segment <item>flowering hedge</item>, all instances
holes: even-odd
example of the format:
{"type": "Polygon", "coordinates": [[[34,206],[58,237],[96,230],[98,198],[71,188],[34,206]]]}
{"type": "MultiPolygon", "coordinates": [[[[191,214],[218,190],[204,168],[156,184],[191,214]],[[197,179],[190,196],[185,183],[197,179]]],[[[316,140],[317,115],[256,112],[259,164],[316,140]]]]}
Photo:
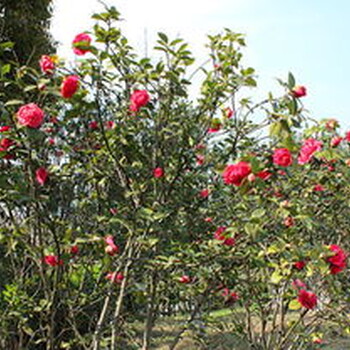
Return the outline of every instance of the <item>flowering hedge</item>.
{"type": "MultiPolygon", "coordinates": [[[[328,339],[321,339],[325,325],[335,325],[338,333],[348,333],[349,277],[347,268],[349,200],[350,133],[343,134],[336,120],[312,121],[301,104],[307,97],[306,87],[297,85],[292,74],[281,85],[281,96],[270,95],[256,105],[243,95],[256,85],[254,69],[242,65],[243,36],[226,29],[222,34],[208,37],[209,59],[205,65],[194,70],[195,60],[182,39],[171,40],[161,32],[155,50],[161,54],[157,60],[138,57],[119,28],[120,15],[113,7],[93,16],[96,22],[92,32],[81,33],[72,39],[72,48],[78,59],[71,68],[57,57],[43,56],[38,64],[40,71],[12,65],[10,77],[3,71],[2,82],[16,99],[9,99],[5,90],[1,97],[0,154],[1,160],[1,211],[0,252],[1,256],[0,343],[3,348],[26,349],[149,349],[154,339],[154,327],[171,308],[187,305],[185,315],[188,319],[169,344],[172,350],[197,318],[210,327],[215,322],[219,333],[221,321],[210,318],[210,311],[229,307],[231,317],[225,319],[225,326],[251,349],[309,349],[328,339]],[[202,84],[197,99],[189,96],[188,89],[194,74],[201,74],[202,84]]],[[[202,333],[198,341],[209,347],[202,333]]]]}

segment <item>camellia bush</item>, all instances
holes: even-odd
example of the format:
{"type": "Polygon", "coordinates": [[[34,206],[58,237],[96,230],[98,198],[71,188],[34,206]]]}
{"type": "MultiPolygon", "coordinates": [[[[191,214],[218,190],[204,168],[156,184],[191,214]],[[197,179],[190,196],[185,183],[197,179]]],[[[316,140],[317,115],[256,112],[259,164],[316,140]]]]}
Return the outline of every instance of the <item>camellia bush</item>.
{"type": "MultiPolygon", "coordinates": [[[[199,68],[183,39],[170,39],[161,32],[155,48],[158,58],[139,58],[120,30],[120,13],[113,7],[93,16],[96,23],[91,31],[76,35],[71,46],[77,58],[71,67],[58,57],[42,56],[37,69],[6,64],[1,70],[0,179],[0,211],[1,215],[0,242],[0,346],[4,349],[112,349],[150,349],[162,334],[157,325],[181,316],[181,324],[166,344],[173,350],[190,331],[194,346],[210,350],[212,335],[232,334],[238,348],[271,350],[316,349],[332,341],[331,337],[350,333],[347,254],[349,250],[350,180],[350,133],[343,132],[335,119],[313,120],[301,104],[307,99],[306,87],[297,85],[292,74],[280,82],[280,96],[268,94],[265,100],[255,103],[248,96],[256,85],[255,69],[243,65],[242,50],[245,45],[244,37],[227,29],[218,35],[208,36],[208,62],[199,68]],[[197,96],[189,95],[188,87],[197,75],[203,80],[197,96]],[[213,317],[213,312],[225,309],[225,318],[213,317]],[[7,90],[17,99],[8,99],[7,90]]],[[[2,43],[1,52],[11,49],[11,45],[2,43]]]]}

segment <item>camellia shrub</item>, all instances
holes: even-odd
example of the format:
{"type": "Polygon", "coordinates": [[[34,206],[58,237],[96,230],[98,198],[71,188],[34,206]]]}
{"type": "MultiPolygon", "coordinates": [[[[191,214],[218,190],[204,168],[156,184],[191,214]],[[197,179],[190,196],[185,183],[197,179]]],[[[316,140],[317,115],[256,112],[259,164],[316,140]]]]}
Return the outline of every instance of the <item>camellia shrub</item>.
{"type": "MultiPolygon", "coordinates": [[[[0,269],[0,346],[5,349],[151,349],[160,332],[158,324],[179,315],[183,322],[166,344],[173,350],[190,331],[194,346],[207,349],[211,347],[211,336],[228,333],[245,349],[315,349],[331,341],[330,335],[346,335],[349,331],[349,275],[347,267],[350,178],[350,133],[344,133],[335,119],[316,121],[309,117],[302,103],[307,99],[307,88],[297,85],[292,74],[281,85],[281,96],[267,95],[266,100],[256,103],[245,97],[256,84],[255,70],[242,64],[242,50],[245,45],[244,37],[227,29],[223,33],[208,37],[209,60],[199,68],[183,39],[170,39],[160,32],[155,49],[159,54],[157,59],[139,58],[119,27],[120,15],[114,7],[92,17],[96,22],[91,32],[81,33],[72,38],[72,48],[77,58],[73,67],[56,57],[42,56],[37,69],[6,65],[1,74],[0,177],[1,188],[0,269]],[[188,89],[195,75],[200,75],[202,83],[197,96],[189,95],[188,89]],[[213,311],[226,309],[226,318],[214,318],[213,311]],[[18,97],[9,100],[7,90],[18,97]]],[[[9,50],[11,45],[3,44],[2,50],[9,50]]]]}

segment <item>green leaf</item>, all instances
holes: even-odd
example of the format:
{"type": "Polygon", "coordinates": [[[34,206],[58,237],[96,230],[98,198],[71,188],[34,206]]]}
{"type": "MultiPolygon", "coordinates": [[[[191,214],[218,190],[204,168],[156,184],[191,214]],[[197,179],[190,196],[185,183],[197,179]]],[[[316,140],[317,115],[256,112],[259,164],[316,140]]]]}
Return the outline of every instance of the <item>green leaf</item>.
{"type": "Polygon", "coordinates": [[[252,217],[255,218],[263,218],[261,217],[265,216],[266,212],[265,209],[261,208],[254,210],[252,214],[252,217]]]}
{"type": "Polygon", "coordinates": [[[278,270],[275,270],[271,276],[271,283],[276,284],[278,284],[283,278],[283,277],[278,270]]]}
{"type": "Polygon", "coordinates": [[[291,90],[295,85],[295,79],[292,73],[289,72],[288,77],[288,86],[291,90]]]}
{"type": "Polygon", "coordinates": [[[297,299],[292,299],[294,300],[291,300],[288,306],[290,310],[297,310],[301,309],[301,305],[297,299]]]}
{"type": "Polygon", "coordinates": [[[168,38],[164,33],[160,32],[158,32],[158,35],[160,38],[164,43],[168,43],[168,38]]]}

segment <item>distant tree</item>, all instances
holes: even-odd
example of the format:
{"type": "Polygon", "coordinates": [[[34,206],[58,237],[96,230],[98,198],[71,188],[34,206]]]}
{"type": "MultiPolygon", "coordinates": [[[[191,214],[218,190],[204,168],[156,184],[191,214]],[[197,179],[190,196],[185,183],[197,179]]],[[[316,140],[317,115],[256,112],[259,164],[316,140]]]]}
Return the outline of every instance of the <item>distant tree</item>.
{"type": "Polygon", "coordinates": [[[11,55],[6,55],[5,60],[14,60],[22,65],[34,65],[42,54],[50,54],[55,52],[55,44],[49,31],[50,23],[52,15],[52,0],[0,0],[0,42],[10,41],[14,43],[14,48],[11,55]]]}

